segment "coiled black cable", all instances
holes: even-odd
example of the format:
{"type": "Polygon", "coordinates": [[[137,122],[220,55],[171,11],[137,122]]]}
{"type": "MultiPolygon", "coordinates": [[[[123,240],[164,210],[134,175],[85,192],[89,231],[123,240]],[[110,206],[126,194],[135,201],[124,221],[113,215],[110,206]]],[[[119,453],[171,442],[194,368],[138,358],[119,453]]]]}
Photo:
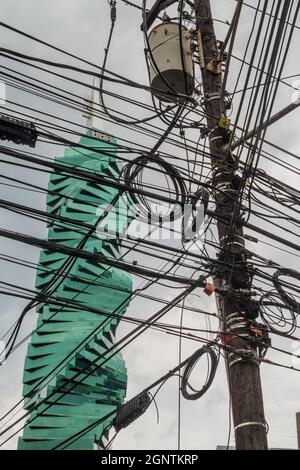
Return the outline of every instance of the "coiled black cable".
{"type": "Polygon", "coordinates": [[[187,190],[185,182],[178,170],[159,156],[152,156],[147,155],[143,156],[139,156],[125,166],[123,171],[124,179],[133,191],[143,186],[142,177],[143,173],[143,169],[147,167],[151,169],[153,166],[157,166],[161,169],[162,173],[169,177],[173,186],[174,197],[175,201],[167,215],[154,213],[148,200],[144,195],[133,192],[131,194],[134,204],[138,204],[139,214],[144,219],[162,223],[166,221],[173,221],[182,216],[182,209],[188,200],[187,190]]]}
{"type": "Polygon", "coordinates": [[[208,346],[204,346],[197,350],[192,356],[186,366],[183,373],[181,388],[181,392],[184,398],[188,400],[196,400],[203,396],[212,384],[217,368],[218,362],[218,358],[216,353],[213,348],[208,346]],[[189,379],[192,371],[199,360],[204,354],[208,355],[211,362],[209,374],[207,378],[206,382],[203,387],[199,390],[194,389],[189,383],[189,379]],[[189,393],[188,389],[193,390],[191,391],[195,393],[189,393]]]}

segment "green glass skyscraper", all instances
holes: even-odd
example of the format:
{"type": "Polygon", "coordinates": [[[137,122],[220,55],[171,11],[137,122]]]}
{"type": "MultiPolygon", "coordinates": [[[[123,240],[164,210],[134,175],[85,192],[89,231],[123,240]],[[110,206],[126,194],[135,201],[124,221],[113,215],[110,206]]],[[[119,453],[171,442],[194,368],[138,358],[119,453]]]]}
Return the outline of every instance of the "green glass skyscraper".
{"type": "MultiPolygon", "coordinates": [[[[24,366],[23,392],[26,409],[31,410],[28,421],[18,445],[18,449],[50,449],[59,448],[93,450],[96,446],[104,448],[113,416],[82,435],[79,431],[91,425],[123,403],[126,391],[127,377],[125,364],[120,354],[114,356],[101,367],[101,356],[114,342],[116,328],[129,302],[132,285],[130,276],[125,272],[107,265],[76,258],[73,267],[50,298],[71,299],[61,307],[47,301],[39,306],[37,326],[31,337],[24,366]],[[99,365],[89,374],[95,360],[99,365]],[[90,308],[99,310],[99,313],[91,312],[90,308]],[[74,303],[80,304],[83,308],[74,307],[74,303]],[[70,439],[79,433],[79,437],[70,439]]],[[[50,177],[47,205],[47,212],[93,225],[105,207],[115,200],[118,190],[106,185],[91,182],[62,173],[54,172],[50,177]]],[[[85,148],[67,148],[62,157],[57,157],[56,161],[72,167],[86,170],[113,180],[118,180],[120,171],[116,161],[117,145],[116,140],[103,132],[97,119],[89,117],[89,132],[79,141],[85,148]]],[[[66,261],[67,256],[54,251],[41,251],[35,286],[39,293],[50,282],[66,261]]],[[[87,230],[77,229],[72,224],[55,221],[48,226],[48,240],[72,247],[77,247],[87,230]]],[[[118,259],[120,255],[120,242],[108,232],[105,236],[91,236],[83,248],[91,253],[100,253],[109,258],[118,259]]],[[[119,199],[115,206],[117,214],[121,204],[119,199]]]]}

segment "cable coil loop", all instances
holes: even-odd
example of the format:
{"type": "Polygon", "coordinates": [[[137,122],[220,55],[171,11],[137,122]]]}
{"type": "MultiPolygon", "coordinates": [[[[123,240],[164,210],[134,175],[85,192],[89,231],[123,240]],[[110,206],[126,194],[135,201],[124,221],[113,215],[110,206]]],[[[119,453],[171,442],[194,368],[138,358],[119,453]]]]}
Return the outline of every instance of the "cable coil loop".
{"type": "Polygon", "coordinates": [[[212,347],[204,346],[195,352],[186,366],[183,375],[182,379],[181,392],[184,398],[188,400],[196,400],[200,398],[204,395],[211,385],[213,381],[216,371],[218,363],[218,358],[216,353],[212,347]],[[208,356],[211,362],[209,375],[208,376],[206,382],[203,387],[199,390],[194,389],[189,383],[189,379],[192,372],[195,366],[201,357],[206,354],[208,356]],[[195,393],[189,393],[188,388],[194,392],[195,393]]]}
{"type": "Polygon", "coordinates": [[[182,216],[182,211],[188,199],[186,186],[184,181],[179,172],[169,163],[165,161],[159,156],[152,156],[147,155],[138,157],[124,167],[123,173],[124,179],[132,190],[131,197],[134,203],[139,205],[138,210],[139,208],[140,215],[148,221],[150,221],[162,223],[168,221],[174,221],[182,216]],[[173,191],[175,194],[175,201],[167,214],[157,213],[153,212],[153,208],[151,208],[151,204],[143,194],[136,193],[136,190],[143,189],[143,183],[142,181],[143,171],[150,164],[149,169],[154,166],[158,166],[161,171],[161,173],[169,177],[173,186],[173,191]]]}

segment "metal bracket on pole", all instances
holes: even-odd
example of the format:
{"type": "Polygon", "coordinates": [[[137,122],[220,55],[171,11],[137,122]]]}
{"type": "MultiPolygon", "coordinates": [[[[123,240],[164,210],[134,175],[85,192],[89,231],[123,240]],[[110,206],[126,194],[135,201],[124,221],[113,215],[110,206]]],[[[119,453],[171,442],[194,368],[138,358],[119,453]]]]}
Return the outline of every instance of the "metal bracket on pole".
{"type": "Polygon", "coordinates": [[[270,117],[270,119],[264,122],[260,125],[253,129],[236,141],[230,144],[226,144],[223,148],[225,152],[230,149],[233,150],[242,145],[260,132],[269,127],[276,122],[300,106],[300,102],[296,101],[298,102],[292,103],[274,115],[270,117]]]}

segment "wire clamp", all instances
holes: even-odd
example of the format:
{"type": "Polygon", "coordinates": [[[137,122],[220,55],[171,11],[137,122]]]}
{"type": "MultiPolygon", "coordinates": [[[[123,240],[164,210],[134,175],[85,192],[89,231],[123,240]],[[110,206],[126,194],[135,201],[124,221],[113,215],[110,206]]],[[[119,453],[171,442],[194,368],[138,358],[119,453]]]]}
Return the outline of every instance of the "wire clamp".
{"type": "Polygon", "coordinates": [[[214,100],[219,100],[221,97],[220,92],[214,92],[210,93],[207,93],[205,96],[205,100],[206,102],[210,102],[214,100]]]}

